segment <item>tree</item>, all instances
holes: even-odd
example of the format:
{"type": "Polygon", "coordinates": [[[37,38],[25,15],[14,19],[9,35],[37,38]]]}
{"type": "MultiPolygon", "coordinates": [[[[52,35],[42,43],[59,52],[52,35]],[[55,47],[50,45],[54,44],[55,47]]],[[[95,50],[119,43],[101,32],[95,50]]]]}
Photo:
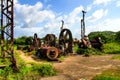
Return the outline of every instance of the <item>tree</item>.
{"type": "Polygon", "coordinates": [[[27,36],[23,36],[21,37],[20,37],[16,39],[14,39],[14,44],[19,45],[28,45],[26,44],[26,40],[28,37],[27,36]]]}
{"type": "Polygon", "coordinates": [[[109,43],[115,41],[115,34],[117,33],[110,31],[105,31],[101,32],[92,32],[88,35],[91,41],[92,40],[96,38],[94,37],[101,37],[103,43],[109,43]]]}
{"type": "Polygon", "coordinates": [[[28,37],[27,39],[26,37],[25,44],[27,45],[31,45],[32,43],[33,37],[28,37]]]}
{"type": "Polygon", "coordinates": [[[120,43],[120,31],[116,32],[115,38],[116,42],[120,43]]]}

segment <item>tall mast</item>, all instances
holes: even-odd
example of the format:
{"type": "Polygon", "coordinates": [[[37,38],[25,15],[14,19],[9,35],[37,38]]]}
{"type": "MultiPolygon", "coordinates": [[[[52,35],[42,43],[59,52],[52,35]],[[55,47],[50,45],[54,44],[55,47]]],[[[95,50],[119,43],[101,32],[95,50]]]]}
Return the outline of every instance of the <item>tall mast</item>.
{"type": "Polygon", "coordinates": [[[82,10],[83,16],[82,15],[83,18],[81,20],[81,38],[84,38],[85,34],[85,13],[87,12],[83,11],[82,10]]]}

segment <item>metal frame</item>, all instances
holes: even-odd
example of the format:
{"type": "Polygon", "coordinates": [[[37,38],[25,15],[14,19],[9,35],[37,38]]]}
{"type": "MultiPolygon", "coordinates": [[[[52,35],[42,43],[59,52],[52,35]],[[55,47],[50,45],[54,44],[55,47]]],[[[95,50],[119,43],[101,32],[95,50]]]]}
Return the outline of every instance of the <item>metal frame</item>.
{"type": "Polygon", "coordinates": [[[16,65],[16,61],[14,57],[14,46],[13,48],[14,44],[13,46],[14,40],[13,42],[14,35],[13,37],[14,32],[13,34],[14,24],[14,11],[13,7],[14,3],[13,4],[14,0],[1,0],[1,54],[4,59],[6,56],[5,54],[10,55],[10,61],[12,62],[11,67],[13,67],[14,70],[18,70],[17,66],[16,65]]]}

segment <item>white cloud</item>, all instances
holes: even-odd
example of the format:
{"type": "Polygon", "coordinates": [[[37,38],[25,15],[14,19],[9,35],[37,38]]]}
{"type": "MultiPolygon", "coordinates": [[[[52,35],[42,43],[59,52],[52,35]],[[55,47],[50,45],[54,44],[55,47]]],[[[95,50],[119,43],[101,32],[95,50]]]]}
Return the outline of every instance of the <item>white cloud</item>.
{"type": "Polygon", "coordinates": [[[68,26],[75,24],[76,22],[80,22],[81,17],[79,15],[82,11],[84,9],[83,6],[78,6],[80,7],[76,7],[68,16],[67,15],[65,19],[66,21],[69,25],[68,26]]]}
{"type": "Polygon", "coordinates": [[[120,7],[120,1],[117,1],[116,6],[119,7],[120,7]]]}
{"type": "Polygon", "coordinates": [[[18,2],[18,0],[14,0],[14,4],[17,4],[18,2]]]}
{"type": "Polygon", "coordinates": [[[106,19],[105,21],[104,19],[103,26],[102,25],[101,30],[105,30],[116,31],[120,31],[120,19],[106,19]]]}
{"type": "MultiPolygon", "coordinates": [[[[20,25],[15,27],[15,35],[16,37],[25,35],[29,36],[33,36],[34,33],[36,33],[38,34],[40,38],[45,36],[45,35],[49,33],[49,34],[52,33],[58,36],[58,35],[60,31],[61,24],[61,20],[64,20],[65,22],[65,23],[64,27],[70,29],[72,31],[73,37],[81,38],[80,37],[80,22],[81,18],[82,10],[84,10],[83,6],[79,6],[74,9],[67,15],[59,14],[58,12],[57,16],[53,11],[49,9],[45,9],[45,7],[43,11],[43,9],[44,5],[40,2],[38,2],[34,5],[28,5],[26,4],[22,5],[17,2],[16,1],[15,10],[16,8],[15,21],[17,25],[20,25]],[[22,26],[27,27],[29,28],[21,28],[22,26]],[[43,24],[44,25],[39,25],[39,24],[43,24]],[[37,28],[36,26],[37,23],[37,28]],[[76,25],[77,23],[77,27],[76,25]]],[[[96,10],[91,16],[88,16],[86,21],[87,25],[90,24],[89,26],[86,26],[86,34],[90,33],[88,32],[97,31],[110,30],[115,31],[120,30],[120,19],[110,19],[104,20],[101,22],[97,23],[98,20],[103,19],[103,17],[107,15],[108,11],[107,9],[98,9],[100,10],[96,10]],[[94,22],[94,24],[91,24],[91,22],[94,22]],[[115,26],[117,27],[114,27],[115,26]]],[[[89,11],[90,12],[93,6],[87,6],[87,11],[89,11]]]]}
{"type": "Polygon", "coordinates": [[[80,13],[83,9],[83,6],[78,6],[80,7],[76,7],[70,14],[70,16],[74,17],[80,13]]]}
{"type": "Polygon", "coordinates": [[[14,28],[15,37],[26,36],[33,36],[35,32],[36,33],[37,33],[40,38],[44,37],[46,34],[45,33],[45,29],[44,31],[42,27],[34,27],[26,28],[22,28],[19,26],[18,26],[14,28]]]}
{"type": "Polygon", "coordinates": [[[106,4],[112,0],[94,0],[93,4],[96,5],[102,4],[106,4]]]}
{"type": "Polygon", "coordinates": [[[38,2],[34,5],[30,5],[26,4],[22,5],[18,3],[15,5],[16,13],[16,20],[20,21],[19,22],[19,26],[21,23],[23,24],[22,27],[35,27],[35,25],[42,22],[50,19],[50,20],[54,18],[55,17],[54,13],[50,10],[42,10],[43,6],[44,5],[40,2],[38,2]]]}
{"type": "Polygon", "coordinates": [[[107,15],[108,11],[109,10],[98,9],[100,10],[96,10],[92,15],[93,16],[90,16],[86,19],[90,22],[94,22],[100,19],[104,16],[107,15]]]}
{"type": "Polygon", "coordinates": [[[16,26],[17,24],[16,28],[14,29],[19,32],[21,32],[17,34],[20,34],[15,36],[20,36],[21,33],[21,36],[24,35],[31,35],[35,33],[39,33],[41,36],[45,35],[49,33],[57,34],[58,35],[60,31],[61,24],[61,20],[64,20],[65,22],[64,28],[65,27],[66,27],[70,29],[70,26],[74,25],[76,22],[80,22],[80,17],[79,15],[83,9],[83,7],[81,6],[77,7],[71,12],[67,15],[55,15],[53,11],[47,9],[43,10],[42,11],[43,5],[43,4],[39,2],[34,5],[28,5],[26,4],[22,5],[18,3],[15,6],[16,12],[15,16],[16,16],[15,18],[16,26]],[[45,23],[44,22],[46,23],[42,26],[39,26],[37,27],[34,25],[39,24],[45,23]],[[22,26],[20,27],[17,28],[17,25],[18,26],[22,26]],[[20,28],[23,27],[26,27],[24,28],[20,28]]]}
{"type": "Polygon", "coordinates": [[[87,34],[91,32],[98,31],[116,31],[114,32],[119,31],[120,31],[120,19],[106,19],[101,22],[97,23],[94,25],[93,24],[88,26],[87,26],[86,30],[87,34]]]}
{"type": "Polygon", "coordinates": [[[92,5],[87,6],[86,12],[87,10],[87,12],[91,10],[92,9],[92,5]]]}
{"type": "Polygon", "coordinates": [[[76,38],[80,39],[81,37],[81,30],[80,29],[76,29],[73,31],[72,29],[72,33],[74,34],[72,34],[74,38],[76,38]]]}

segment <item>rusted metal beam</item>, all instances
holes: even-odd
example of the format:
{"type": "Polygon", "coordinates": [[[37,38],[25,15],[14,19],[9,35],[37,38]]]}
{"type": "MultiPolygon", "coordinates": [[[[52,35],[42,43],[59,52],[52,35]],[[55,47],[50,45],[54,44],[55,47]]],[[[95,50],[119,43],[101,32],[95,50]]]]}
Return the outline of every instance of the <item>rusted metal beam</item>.
{"type": "Polygon", "coordinates": [[[85,35],[85,13],[87,12],[83,11],[82,10],[83,16],[82,15],[83,18],[81,20],[81,38],[83,39],[85,35]]]}
{"type": "Polygon", "coordinates": [[[62,24],[61,29],[62,32],[64,26],[64,22],[65,21],[61,20],[62,24]]]}
{"type": "Polygon", "coordinates": [[[14,30],[13,32],[14,26],[14,9],[13,11],[14,7],[12,6],[14,6],[13,2],[15,1],[13,0],[1,0],[1,54],[4,59],[6,55],[4,54],[7,53],[7,55],[10,55],[10,60],[12,64],[11,63],[11,68],[12,66],[13,70],[18,71],[18,69],[16,65],[16,61],[14,57],[14,46],[13,42],[15,41],[13,41],[14,35],[14,30]],[[6,48],[6,50],[3,49],[6,48]]]}

